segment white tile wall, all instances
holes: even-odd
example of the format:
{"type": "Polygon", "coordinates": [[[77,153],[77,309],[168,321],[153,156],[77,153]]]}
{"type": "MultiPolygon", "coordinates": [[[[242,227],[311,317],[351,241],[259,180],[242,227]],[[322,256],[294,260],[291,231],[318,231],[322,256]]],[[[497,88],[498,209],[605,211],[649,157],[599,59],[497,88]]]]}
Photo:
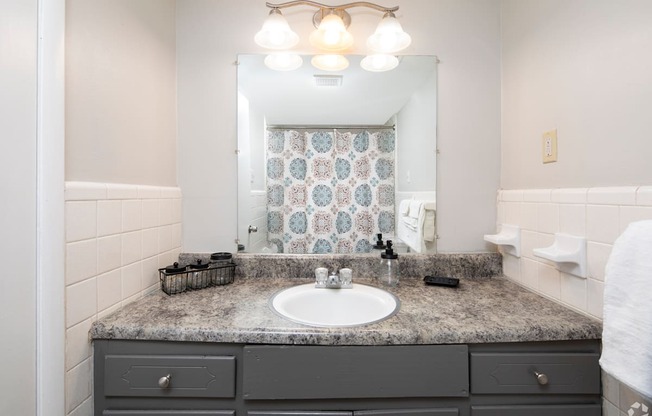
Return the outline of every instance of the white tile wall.
{"type": "Polygon", "coordinates": [[[92,351],[88,336],[89,327],[95,320],[104,316],[158,288],[158,274],[157,269],[175,261],[181,250],[181,193],[179,188],[80,182],[67,182],[65,190],[66,205],[66,410],[69,416],[92,416],[92,351]]]}
{"type": "Polygon", "coordinates": [[[632,187],[633,186],[618,187],[550,189],[504,190],[498,192],[498,227],[502,224],[518,225],[521,229],[521,257],[517,258],[506,254],[503,261],[504,272],[507,277],[532,290],[587,315],[602,319],[602,302],[604,286],[604,270],[614,242],[630,222],[648,219],[652,219],[652,186],[632,187]],[[554,263],[534,256],[531,250],[552,245],[555,231],[587,238],[587,259],[588,279],[581,279],[558,271],[554,263]]]}

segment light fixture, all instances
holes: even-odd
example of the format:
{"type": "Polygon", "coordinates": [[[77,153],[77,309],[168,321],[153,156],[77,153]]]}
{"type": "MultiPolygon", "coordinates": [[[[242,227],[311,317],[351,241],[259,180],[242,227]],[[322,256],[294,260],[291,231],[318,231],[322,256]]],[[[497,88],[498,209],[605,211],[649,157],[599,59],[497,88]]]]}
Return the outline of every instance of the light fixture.
{"type": "MultiPolygon", "coordinates": [[[[399,7],[386,7],[364,1],[356,2],[340,5],[327,5],[307,0],[297,0],[279,4],[265,3],[271,10],[262,28],[256,35],[254,39],[257,44],[268,49],[283,50],[290,49],[300,41],[298,35],[291,30],[280,9],[297,6],[307,6],[319,8],[313,15],[313,24],[316,28],[309,37],[310,44],[321,52],[311,59],[311,64],[320,69],[330,71],[339,71],[348,67],[348,60],[340,54],[353,46],[354,39],[347,29],[351,22],[351,17],[346,9],[357,7],[364,7],[373,9],[384,13],[383,17],[374,32],[367,41],[367,46],[372,51],[370,55],[366,57],[360,65],[365,69],[371,71],[385,71],[395,68],[399,61],[395,56],[389,55],[408,47],[411,42],[410,36],[404,32],[394,13],[399,7]]],[[[272,62],[286,58],[276,57],[269,57],[265,60],[270,68],[276,65],[272,62]]],[[[292,65],[285,66],[281,65],[278,70],[292,70],[292,65]]]]}
{"type": "Polygon", "coordinates": [[[260,46],[270,49],[280,50],[294,47],[299,41],[299,37],[289,26],[289,25],[278,8],[272,8],[260,31],[255,36],[254,41],[260,46]]]}
{"type": "Polygon", "coordinates": [[[360,64],[362,68],[368,71],[375,72],[382,72],[391,70],[397,67],[399,63],[397,56],[386,54],[373,54],[367,56],[361,60],[360,64]]]}
{"type": "Polygon", "coordinates": [[[374,51],[380,53],[394,53],[404,49],[411,44],[411,38],[408,34],[404,32],[401,25],[396,18],[393,12],[386,12],[381,21],[378,25],[373,35],[368,38],[367,46],[374,51]]]}
{"type": "Polygon", "coordinates": [[[319,49],[330,52],[337,52],[345,50],[351,47],[354,41],[353,36],[348,32],[343,20],[334,9],[330,9],[328,13],[321,20],[316,30],[312,32],[309,38],[310,44],[319,49]]]}
{"type": "Polygon", "coordinates": [[[322,70],[329,71],[341,71],[345,69],[349,66],[349,61],[343,55],[335,54],[322,54],[313,56],[311,60],[311,64],[315,67],[322,70]]]}
{"type": "Polygon", "coordinates": [[[275,53],[266,56],[264,60],[264,64],[269,68],[273,70],[282,71],[291,71],[299,68],[303,63],[303,59],[298,54],[288,53],[275,53]]]}

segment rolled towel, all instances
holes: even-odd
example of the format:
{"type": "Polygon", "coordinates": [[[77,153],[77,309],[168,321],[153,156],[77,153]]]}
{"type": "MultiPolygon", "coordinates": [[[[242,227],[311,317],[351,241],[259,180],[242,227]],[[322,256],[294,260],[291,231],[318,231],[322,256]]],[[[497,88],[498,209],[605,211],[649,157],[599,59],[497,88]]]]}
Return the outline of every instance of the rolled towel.
{"type": "Polygon", "coordinates": [[[435,218],[436,214],[435,210],[429,209],[425,209],[425,216],[423,224],[423,237],[424,241],[431,242],[435,240],[436,234],[435,218]]]}

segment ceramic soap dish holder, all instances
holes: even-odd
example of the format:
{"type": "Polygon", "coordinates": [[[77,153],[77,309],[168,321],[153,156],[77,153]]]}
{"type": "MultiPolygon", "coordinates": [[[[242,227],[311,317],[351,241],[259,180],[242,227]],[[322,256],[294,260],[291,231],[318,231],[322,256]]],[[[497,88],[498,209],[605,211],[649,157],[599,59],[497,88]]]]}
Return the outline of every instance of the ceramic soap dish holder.
{"type": "Polygon", "coordinates": [[[506,224],[502,224],[499,234],[484,235],[484,240],[499,246],[502,247],[505,253],[512,255],[516,257],[520,257],[520,227],[515,225],[506,224]]]}
{"type": "Polygon", "coordinates": [[[555,240],[551,246],[544,248],[539,248],[533,249],[533,255],[556,263],[558,269],[562,272],[582,278],[587,278],[587,271],[586,240],[584,237],[580,237],[568,234],[555,233],[555,240]]]}

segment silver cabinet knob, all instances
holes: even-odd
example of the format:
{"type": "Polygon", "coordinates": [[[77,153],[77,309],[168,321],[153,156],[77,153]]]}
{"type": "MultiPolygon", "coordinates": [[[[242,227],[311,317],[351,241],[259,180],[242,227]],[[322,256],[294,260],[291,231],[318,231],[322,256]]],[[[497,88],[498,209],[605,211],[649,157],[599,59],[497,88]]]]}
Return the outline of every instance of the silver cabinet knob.
{"type": "Polygon", "coordinates": [[[548,377],[546,374],[535,371],[534,374],[537,380],[537,382],[541,385],[547,385],[549,381],[548,377]]]}
{"type": "Polygon", "coordinates": [[[158,383],[159,387],[164,388],[170,387],[169,386],[171,379],[171,375],[169,374],[165,376],[160,378],[158,381],[158,383]]]}

